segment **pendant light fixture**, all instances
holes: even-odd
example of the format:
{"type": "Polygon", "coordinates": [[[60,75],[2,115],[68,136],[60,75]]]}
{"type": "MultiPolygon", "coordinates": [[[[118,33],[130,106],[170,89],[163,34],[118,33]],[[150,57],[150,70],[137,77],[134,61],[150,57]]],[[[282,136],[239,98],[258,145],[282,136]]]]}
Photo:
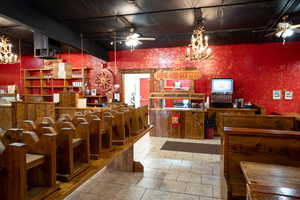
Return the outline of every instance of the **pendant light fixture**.
{"type": "Polygon", "coordinates": [[[15,64],[19,62],[17,54],[15,54],[12,52],[12,48],[13,46],[9,39],[5,36],[4,35],[0,36],[0,64],[15,64]]]}

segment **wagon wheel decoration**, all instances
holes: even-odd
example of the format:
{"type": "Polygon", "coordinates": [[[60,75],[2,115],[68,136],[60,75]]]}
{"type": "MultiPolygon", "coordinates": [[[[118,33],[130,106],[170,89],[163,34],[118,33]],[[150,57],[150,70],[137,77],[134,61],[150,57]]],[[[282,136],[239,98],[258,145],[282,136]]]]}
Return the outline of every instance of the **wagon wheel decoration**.
{"type": "Polygon", "coordinates": [[[112,90],[113,87],[114,77],[111,71],[107,69],[103,69],[98,73],[96,75],[95,83],[102,92],[107,92],[111,90],[112,90]]]}

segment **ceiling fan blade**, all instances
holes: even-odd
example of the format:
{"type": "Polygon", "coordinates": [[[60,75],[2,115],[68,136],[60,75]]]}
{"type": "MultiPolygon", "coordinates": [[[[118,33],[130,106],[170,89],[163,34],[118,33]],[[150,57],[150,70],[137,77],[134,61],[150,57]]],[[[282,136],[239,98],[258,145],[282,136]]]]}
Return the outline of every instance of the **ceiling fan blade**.
{"type": "Polygon", "coordinates": [[[269,33],[264,36],[266,37],[270,37],[276,34],[278,32],[276,31],[269,33]]]}
{"type": "Polygon", "coordinates": [[[292,25],[288,28],[290,29],[293,29],[300,28],[300,24],[296,24],[298,25],[292,25]]]}
{"type": "Polygon", "coordinates": [[[298,28],[292,30],[296,33],[300,33],[300,29],[296,29],[298,28]]]}
{"type": "Polygon", "coordinates": [[[136,33],[133,33],[130,37],[134,39],[136,39],[140,37],[140,34],[136,33]]]}
{"type": "Polygon", "coordinates": [[[141,40],[146,40],[153,41],[157,39],[155,38],[151,38],[141,37],[136,39],[141,40]]]}

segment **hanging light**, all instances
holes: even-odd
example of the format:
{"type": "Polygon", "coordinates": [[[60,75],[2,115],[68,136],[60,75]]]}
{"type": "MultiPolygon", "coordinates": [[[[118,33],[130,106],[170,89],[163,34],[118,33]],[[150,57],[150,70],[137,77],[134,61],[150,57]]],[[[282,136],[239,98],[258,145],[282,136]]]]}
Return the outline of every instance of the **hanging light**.
{"type": "Polygon", "coordinates": [[[14,64],[18,63],[18,57],[17,55],[12,53],[12,45],[8,39],[4,36],[0,36],[0,64],[14,64]]]}
{"type": "Polygon", "coordinates": [[[211,54],[211,50],[212,49],[208,48],[208,36],[205,36],[205,29],[203,25],[202,27],[198,27],[198,28],[194,30],[191,39],[191,43],[186,50],[186,59],[191,61],[194,60],[200,60],[209,58],[211,54]]]}

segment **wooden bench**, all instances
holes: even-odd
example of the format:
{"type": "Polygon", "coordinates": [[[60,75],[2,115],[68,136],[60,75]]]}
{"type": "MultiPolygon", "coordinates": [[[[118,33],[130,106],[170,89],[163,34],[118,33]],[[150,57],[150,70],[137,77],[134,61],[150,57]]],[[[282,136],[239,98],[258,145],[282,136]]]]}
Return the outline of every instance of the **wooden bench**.
{"type": "Polygon", "coordinates": [[[56,182],[56,137],[55,133],[44,131],[46,132],[39,136],[31,131],[24,131],[20,129],[9,129],[0,137],[0,186],[1,190],[0,195],[0,199],[16,200],[35,199],[41,199],[58,189],[56,182]]]}
{"type": "Polygon", "coordinates": [[[246,115],[226,114],[217,114],[218,123],[217,126],[217,130],[221,136],[222,134],[223,136],[223,128],[226,127],[231,127],[252,128],[272,129],[277,130],[300,130],[300,123],[297,118],[293,117],[282,116],[276,115],[246,115]]]}
{"type": "Polygon", "coordinates": [[[148,128],[149,128],[149,113],[148,106],[144,106],[134,109],[133,125],[132,129],[133,135],[137,135],[141,132],[148,128]]]}
{"type": "Polygon", "coordinates": [[[57,175],[60,180],[64,181],[68,181],[81,172],[89,167],[89,155],[89,133],[88,124],[81,118],[74,120],[75,125],[66,117],[62,117],[58,119],[55,123],[53,119],[48,117],[44,117],[41,124],[44,126],[51,126],[56,130],[57,134],[57,149],[56,147],[57,155],[57,175]]]}
{"type": "Polygon", "coordinates": [[[265,129],[243,128],[225,127],[224,131],[222,149],[223,153],[222,157],[223,163],[223,169],[228,191],[227,193],[228,199],[245,199],[246,195],[246,183],[240,168],[240,162],[243,161],[259,162],[264,163],[284,165],[291,166],[300,167],[300,132],[293,131],[265,129]]]}
{"type": "Polygon", "coordinates": [[[112,150],[112,133],[111,128],[112,127],[108,128],[105,127],[106,119],[101,120],[99,116],[98,115],[93,113],[90,113],[85,115],[85,117],[89,123],[90,143],[90,150],[91,158],[94,159],[98,159],[102,156],[100,156],[101,152],[108,151],[112,150]]]}
{"type": "Polygon", "coordinates": [[[128,143],[129,139],[129,135],[128,128],[126,133],[126,123],[124,112],[116,111],[117,110],[112,110],[109,112],[104,112],[104,116],[111,117],[112,121],[112,141],[113,145],[123,145],[128,143]]]}

